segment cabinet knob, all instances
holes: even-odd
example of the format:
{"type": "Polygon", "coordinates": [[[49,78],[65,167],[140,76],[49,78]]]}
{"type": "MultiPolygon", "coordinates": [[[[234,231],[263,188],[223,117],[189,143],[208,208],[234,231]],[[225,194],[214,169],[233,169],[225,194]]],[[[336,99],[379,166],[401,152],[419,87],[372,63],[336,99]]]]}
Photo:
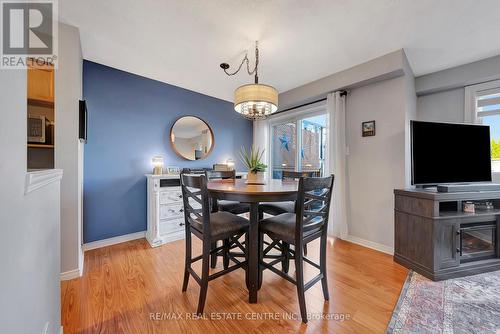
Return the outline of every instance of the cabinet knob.
{"type": "Polygon", "coordinates": [[[459,253],[461,252],[460,248],[456,248],[456,252],[459,253]]]}
{"type": "Polygon", "coordinates": [[[186,223],[183,222],[179,223],[179,226],[184,226],[185,224],[186,223]]]}

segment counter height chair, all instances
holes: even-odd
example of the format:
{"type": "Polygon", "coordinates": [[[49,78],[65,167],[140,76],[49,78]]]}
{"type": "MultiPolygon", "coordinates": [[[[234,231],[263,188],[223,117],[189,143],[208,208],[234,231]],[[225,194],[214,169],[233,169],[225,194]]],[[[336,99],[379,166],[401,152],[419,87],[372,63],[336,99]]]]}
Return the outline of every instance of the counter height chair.
{"type": "Polygon", "coordinates": [[[327,281],[326,254],[328,218],[334,179],[333,175],[322,178],[300,178],[296,204],[294,213],[285,213],[265,219],[260,222],[259,239],[259,247],[260,278],[264,269],[268,269],[289,281],[297,286],[298,297],[302,321],[307,324],[307,316],[305,298],[305,292],[316,283],[321,280],[324,299],[329,300],[327,281]],[[303,255],[301,251],[298,252],[290,249],[287,245],[295,245],[295,250],[302,249],[304,244],[320,238],[320,261],[318,265],[303,255]],[[289,276],[285,270],[280,270],[274,267],[277,263],[290,260],[294,258],[296,271],[295,278],[289,276]],[[308,282],[304,284],[303,266],[305,262],[320,270],[319,274],[308,282]],[[282,251],[282,255],[272,255],[268,253],[273,249],[278,249],[282,251]],[[273,240],[270,244],[264,244],[264,234],[273,240]],[[269,262],[265,262],[266,259],[273,259],[269,262]]]}
{"type": "MultiPolygon", "coordinates": [[[[295,202],[291,201],[284,202],[275,202],[263,203],[259,205],[259,214],[262,219],[264,213],[269,214],[275,216],[284,213],[293,213],[295,210],[295,202]]],[[[289,180],[296,180],[302,177],[316,177],[320,176],[320,170],[312,171],[305,171],[301,172],[293,171],[288,171],[284,170],[282,173],[282,181],[289,180]]],[[[307,255],[307,244],[304,244],[303,247],[304,251],[304,255],[307,255]]],[[[284,269],[288,270],[287,268],[284,269]]]]}
{"type": "MultiPolygon", "coordinates": [[[[242,203],[235,201],[219,200],[213,199],[212,204],[212,212],[220,211],[224,211],[232,213],[237,215],[251,211],[250,210],[250,205],[247,203],[242,203]]],[[[207,181],[218,180],[225,180],[234,181],[236,178],[236,171],[222,171],[206,170],[205,173],[207,181]]],[[[217,256],[214,252],[211,257],[211,268],[215,268],[217,261],[217,256]]],[[[227,256],[223,256],[223,264],[224,268],[227,268],[229,260],[227,256]]],[[[227,248],[229,244],[228,240],[223,240],[223,246],[227,248]]],[[[217,245],[216,243],[211,247],[215,248],[217,245]]]]}
{"type": "Polygon", "coordinates": [[[185,219],[185,228],[186,236],[185,241],[186,247],[184,277],[182,291],[185,292],[188,285],[189,278],[191,275],[200,286],[200,291],[197,314],[202,314],[204,309],[208,286],[208,282],[223,275],[242,267],[246,269],[248,255],[244,246],[238,241],[244,234],[247,239],[249,222],[244,218],[228,212],[219,211],[211,213],[210,202],[210,196],[207,189],[207,183],[205,174],[197,176],[181,174],[181,184],[183,199],[185,219]],[[236,264],[209,275],[209,263],[211,254],[224,254],[236,264]],[[202,254],[192,258],[192,247],[191,235],[193,234],[202,240],[202,254]],[[237,259],[231,254],[230,249],[238,248],[243,252],[245,260],[241,261],[237,259]],[[201,277],[192,269],[191,264],[200,260],[202,261],[201,277]],[[229,246],[212,248],[212,245],[219,240],[228,240],[229,246]]]}

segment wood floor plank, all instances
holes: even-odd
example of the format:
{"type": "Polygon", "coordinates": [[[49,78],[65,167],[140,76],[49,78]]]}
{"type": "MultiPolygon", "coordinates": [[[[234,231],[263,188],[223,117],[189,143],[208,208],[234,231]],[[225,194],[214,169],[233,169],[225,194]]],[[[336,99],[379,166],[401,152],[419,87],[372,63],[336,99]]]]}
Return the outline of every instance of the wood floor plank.
{"type": "MultiPolygon", "coordinates": [[[[191,277],[186,293],[181,292],[184,258],[184,242],[180,240],[154,249],[143,239],[85,252],[84,275],[80,278],[61,283],[62,322],[65,334],[130,333],[235,333],[384,333],[408,271],[394,262],[391,256],[344,241],[331,238],[328,243],[327,259],[330,302],[324,302],[320,283],[305,292],[308,311],[313,317],[306,326],[300,322],[296,287],[269,271],[265,271],[263,286],[259,293],[259,303],[249,305],[244,270],[238,270],[210,282],[205,309],[206,317],[201,319],[195,317],[199,287],[191,277]],[[334,318],[335,314],[346,317],[343,321],[338,319],[320,319],[323,314],[334,318]]],[[[309,245],[309,257],[316,260],[319,256],[318,241],[309,245]]],[[[305,277],[310,280],[318,272],[311,266],[305,266],[305,277]]],[[[201,244],[195,241],[192,254],[201,254],[201,244]]],[[[294,276],[294,266],[291,260],[290,275],[294,276]]],[[[220,260],[215,270],[221,270],[222,264],[220,260]]],[[[201,269],[197,263],[195,270],[201,269]]]]}

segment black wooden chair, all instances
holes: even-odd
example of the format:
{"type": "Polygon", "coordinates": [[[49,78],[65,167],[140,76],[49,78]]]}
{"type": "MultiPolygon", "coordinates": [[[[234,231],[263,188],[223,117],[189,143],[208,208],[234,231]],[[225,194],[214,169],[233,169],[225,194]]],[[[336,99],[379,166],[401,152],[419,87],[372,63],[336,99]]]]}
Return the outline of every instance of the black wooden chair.
{"type": "Polygon", "coordinates": [[[247,253],[245,247],[238,241],[244,234],[246,239],[248,235],[248,220],[239,216],[226,212],[219,211],[211,214],[210,201],[210,196],[207,188],[207,184],[205,175],[198,176],[181,174],[181,183],[183,198],[185,219],[186,245],[186,251],[184,277],[182,291],[185,292],[188,285],[189,278],[191,275],[200,286],[200,292],[197,313],[202,315],[206,298],[208,286],[208,282],[241,267],[246,268],[247,253]],[[209,266],[210,256],[214,253],[218,255],[222,255],[233,261],[235,265],[209,275],[209,266]],[[202,240],[202,254],[192,258],[191,241],[191,233],[202,240]],[[245,256],[245,260],[241,261],[237,259],[231,254],[230,249],[239,248],[245,256]],[[201,277],[192,269],[191,264],[200,260],[202,260],[202,268],[201,277]],[[212,249],[212,245],[218,240],[228,240],[229,245],[212,249]]]}
{"type": "Polygon", "coordinates": [[[305,292],[316,283],[321,280],[324,299],[329,300],[329,295],[327,283],[326,253],[328,218],[334,179],[334,175],[322,178],[300,178],[297,199],[295,207],[295,213],[285,213],[265,219],[260,222],[259,242],[260,276],[262,281],[262,270],[268,269],[296,285],[302,321],[307,324],[307,316],[305,298],[305,292]],[[320,237],[320,261],[319,266],[299,252],[290,249],[288,245],[294,245],[296,250],[320,237]],[[286,271],[275,268],[276,263],[287,261],[294,258],[296,271],[295,279],[288,275],[286,271]],[[305,284],[303,267],[305,261],[319,270],[319,274],[305,284]],[[282,251],[280,255],[268,254],[273,248],[282,251]],[[269,236],[273,241],[269,244],[264,243],[264,235],[269,236]],[[266,259],[273,259],[269,262],[265,262],[266,259]]]}
{"type": "MultiPolygon", "coordinates": [[[[250,205],[247,203],[242,203],[235,201],[220,200],[212,199],[212,212],[223,211],[229,212],[237,215],[251,211],[250,210],[250,205]]],[[[216,180],[236,180],[236,175],[235,171],[222,171],[206,170],[205,174],[207,181],[216,180]]],[[[217,261],[217,254],[213,253],[211,256],[211,268],[215,268],[217,261]]],[[[228,265],[228,257],[224,255],[223,260],[223,264],[225,270],[228,265]]],[[[224,240],[222,245],[227,248],[230,240],[224,240]]],[[[211,248],[216,248],[218,243],[214,243],[211,248]]]]}
{"type": "MultiPolygon", "coordinates": [[[[259,205],[259,214],[262,219],[264,213],[269,214],[275,216],[284,213],[291,213],[295,212],[295,201],[287,201],[283,202],[264,202],[259,205]]],[[[304,172],[288,171],[284,170],[282,173],[282,180],[296,180],[302,177],[320,177],[320,171],[302,171],[304,172]]],[[[304,255],[307,255],[307,244],[304,244],[303,248],[304,250],[304,255]]]]}

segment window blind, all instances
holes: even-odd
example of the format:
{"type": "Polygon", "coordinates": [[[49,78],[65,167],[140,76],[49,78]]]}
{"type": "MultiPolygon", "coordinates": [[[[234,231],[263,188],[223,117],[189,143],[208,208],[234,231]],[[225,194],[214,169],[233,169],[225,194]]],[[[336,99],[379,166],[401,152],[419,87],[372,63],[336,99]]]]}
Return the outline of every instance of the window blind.
{"type": "Polygon", "coordinates": [[[477,117],[483,117],[493,115],[500,114],[500,87],[483,91],[477,93],[476,103],[477,113],[477,117]]]}

